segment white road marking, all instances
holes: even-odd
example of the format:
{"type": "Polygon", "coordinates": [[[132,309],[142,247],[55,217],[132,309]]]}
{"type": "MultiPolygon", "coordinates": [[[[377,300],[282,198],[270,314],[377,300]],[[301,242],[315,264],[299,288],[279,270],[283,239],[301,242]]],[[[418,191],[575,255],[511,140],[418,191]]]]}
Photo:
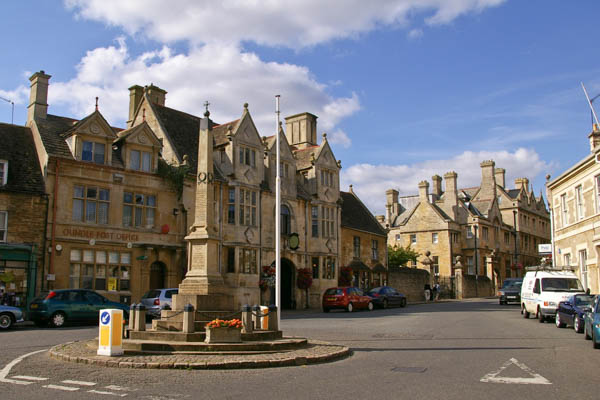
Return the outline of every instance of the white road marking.
{"type": "Polygon", "coordinates": [[[124,393],[123,394],[111,392],[101,391],[93,390],[89,390],[88,393],[94,393],[96,394],[111,395],[113,396],[124,397],[128,395],[124,393]]]}
{"type": "Polygon", "coordinates": [[[135,391],[138,389],[132,389],[127,387],[123,387],[115,385],[110,385],[105,387],[106,389],[120,391],[135,391]]]}
{"type": "Polygon", "coordinates": [[[17,384],[24,385],[28,385],[34,383],[34,382],[25,381],[12,379],[8,379],[6,378],[10,372],[13,367],[20,362],[25,358],[35,354],[47,351],[47,349],[42,349],[44,350],[40,350],[25,354],[15,359],[5,366],[0,372],[0,382],[17,384]]]}
{"type": "Polygon", "coordinates": [[[11,379],[17,379],[33,381],[44,381],[50,379],[48,378],[39,377],[27,376],[23,376],[17,375],[15,376],[11,376],[11,379]]]}
{"type": "Polygon", "coordinates": [[[495,383],[520,384],[534,384],[551,385],[552,383],[542,376],[536,373],[524,364],[519,362],[516,358],[512,358],[505,363],[496,371],[487,374],[480,379],[480,382],[495,383]],[[515,365],[532,377],[528,378],[497,376],[510,365],[515,365]]]}
{"type": "Polygon", "coordinates": [[[46,388],[59,390],[68,391],[77,391],[81,388],[58,385],[55,385],[51,384],[49,385],[45,385],[42,387],[46,388]]]}
{"type": "Polygon", "coordinates": [[[61,383],[77,385],[84,386],[94,386],[98,383],[92,382],[81,381],[75,380],[62,380],[61,383]]]}

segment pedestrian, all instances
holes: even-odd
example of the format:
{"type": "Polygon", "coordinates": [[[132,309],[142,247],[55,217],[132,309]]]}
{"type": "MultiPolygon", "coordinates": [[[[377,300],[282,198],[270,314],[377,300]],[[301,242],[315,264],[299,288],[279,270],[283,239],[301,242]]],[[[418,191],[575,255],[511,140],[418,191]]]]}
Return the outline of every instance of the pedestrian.
{"type": "Polygon", "coordinates": [[[435,301],[439,300],[440,292],[440,287],[439,283],[436,283],[433,288],[433,300],[435,301]]]}

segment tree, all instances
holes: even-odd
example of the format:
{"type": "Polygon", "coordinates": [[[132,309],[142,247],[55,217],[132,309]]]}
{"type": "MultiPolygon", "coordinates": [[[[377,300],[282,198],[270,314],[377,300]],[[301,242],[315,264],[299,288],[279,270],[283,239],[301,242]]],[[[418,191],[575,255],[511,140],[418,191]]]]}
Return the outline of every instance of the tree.
{"type": "Polygon", "coordinates": [[[412,261],[416,262],[417,258],[420,254],[409,247],[411,246],[404,247],[396,245],[397,246],[388,246],[388,261],[389,267],[394,267],[405,266],[408,261],[412,261]]]}

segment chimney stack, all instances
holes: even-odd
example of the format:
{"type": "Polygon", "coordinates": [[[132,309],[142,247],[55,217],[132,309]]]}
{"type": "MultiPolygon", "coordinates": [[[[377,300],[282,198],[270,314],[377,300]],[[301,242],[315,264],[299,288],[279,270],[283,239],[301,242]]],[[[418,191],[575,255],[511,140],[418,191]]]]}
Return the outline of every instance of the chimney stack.
{"type": "Polygon", "coordinates": [[[397,215],[398,215],[398,197],[399,191],[392,189],[386,190],[386,221],[391,224],[391,219],[397,215]]]}
{"type": "Polygon", "coordinates": [[[165,106],[165,99],[167,92],[164,90],[152,84],[151,84],[145,88],[147,94],[151,102],[160,106],[165,106]]]}
{"type": "Polygon", "coordinates": [[[457,176],[457,173],[453,171],[444,174],[445,185],[444,202],[442,206],[443,210],[455,221],[457,217],[458,203],[457,176]]]}
{"type": "Polygon", "coordinates": [[[478,196],[480,200],[491,200],[496,198],[496,193],[495,168],[495,162],[492,160],[485,160],[480,164],[482,173],[482,179],[480,189],[478,196]]]}
{"type": "Polygon", "coordinates": [[[317,116],[307,112],[291,116],[285,118],[286,126],[286,132],[285,130],[286,137],[290,145],[293,145],[300,149],[308,147],[308,146],[317,145],[317,116]]]}
{"type": "Polygon", "coordinates": [[[421,181],[418,186],[419,188],[419,197],[421,202],[429,202],[429,183],[426,181],[421,181]]]}
{"type": "Polygon", "coordinates": [[[505,169],[503,168],[496,168],[495,171],[495,176],[496,184],[502,187],[503,188],[505,188],[505,169]]]}
{"type": "Polygon", "coordinates": [[[589,136],[588,137],[590,141],[590,150],[593,154],[600,144],[600,127],[595,122],[593,125],[593,129],[589,136]]]}
{"type": "Polygon", "coordinates": [[[129,109],[129,117],[127,122],[127,126],[130,127],[132,126],[134,116],[137,109],[142,100],[143,96],[143,87],[137,85],[133,85],[128,89],[130,94],[129,109]]]}
{"type": "Polygon", "coordinates": [[[42,119],[46,119],[48,105],[47,103],[49,80],[51,76],[46,74],[42,69],[41,71],[34,73],[29,79],[31,83],[30,98],[28,109],[27,125],[28,125],[35,120],[42,119]]]}
{"type": "Polygon", "coordinates": [[[519,178],[515,179],[515,188],[519,190],[522,188],[526,191],[524,192],[528,192],[529,181],[528,178],[519,178]]]}
{"type": "Polygon", "coordinates": [[[434,200],[438,200],[441,197],[442,193],[442,179],[439,175],[436,175],[432,176],[432,193],[434,196],[434,200]]]}

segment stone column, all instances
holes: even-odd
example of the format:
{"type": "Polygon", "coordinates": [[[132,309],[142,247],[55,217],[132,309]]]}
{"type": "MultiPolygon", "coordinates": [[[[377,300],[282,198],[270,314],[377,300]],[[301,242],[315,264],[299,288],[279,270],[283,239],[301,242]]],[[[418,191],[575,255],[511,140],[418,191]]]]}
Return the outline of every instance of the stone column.
{"type": "Polygon", "coordinates": [[[456,299],[463,299],[463,266],[461,262],[461,256],[456,256],[455,271],[455,295],[456,299]]]}

